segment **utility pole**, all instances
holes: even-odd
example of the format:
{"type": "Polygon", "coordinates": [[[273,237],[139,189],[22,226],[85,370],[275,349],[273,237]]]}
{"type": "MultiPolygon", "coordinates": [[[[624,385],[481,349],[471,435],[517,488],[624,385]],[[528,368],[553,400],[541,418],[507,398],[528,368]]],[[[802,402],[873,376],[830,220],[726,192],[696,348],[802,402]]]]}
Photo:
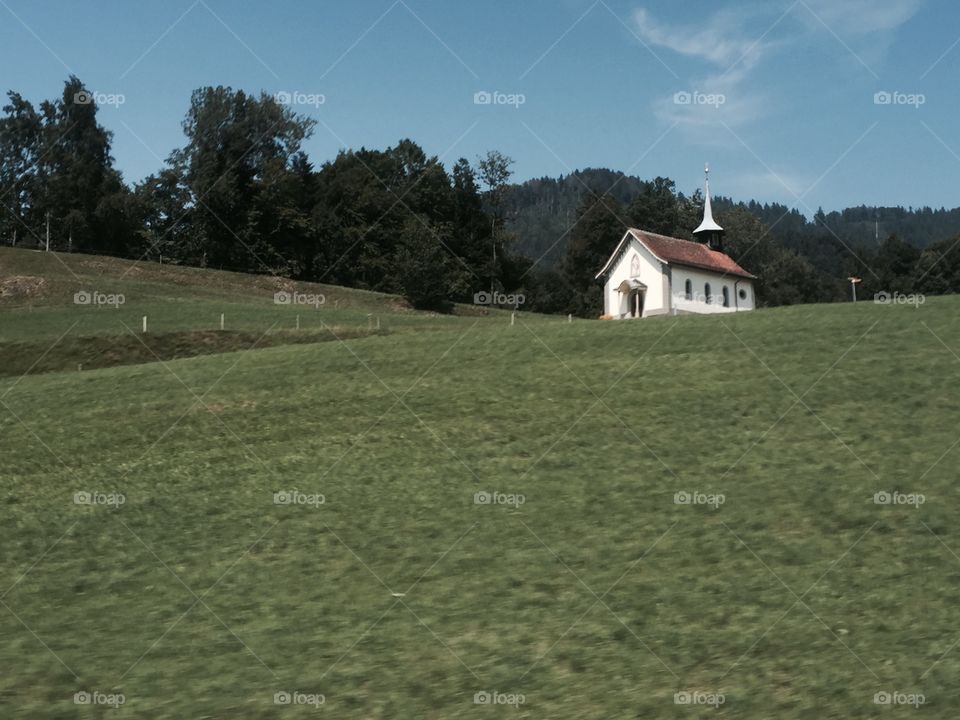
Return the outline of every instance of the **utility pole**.
{"type": "Polygon", "coordinates": [[[50,215],[48,210],[46,213],[46,232],[45,251],[49,253],[50,237],[50,215]]]}

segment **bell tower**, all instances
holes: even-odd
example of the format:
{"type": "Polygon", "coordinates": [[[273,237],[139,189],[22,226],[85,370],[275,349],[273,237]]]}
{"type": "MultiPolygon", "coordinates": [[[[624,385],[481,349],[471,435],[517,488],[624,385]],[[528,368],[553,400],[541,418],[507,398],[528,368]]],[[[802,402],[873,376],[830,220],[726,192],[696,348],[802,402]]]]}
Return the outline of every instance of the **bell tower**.
{"type": "Polygon", "coordinates": [[[723,252],[723,241],[724,231],[722,227],[717,224],[712,215],[712,207],[709,183],[709,165],[705,166],[705,200],[703,220],[693,233],[698,242],[702,242],[708,247],[713,250],[723,252]]]}

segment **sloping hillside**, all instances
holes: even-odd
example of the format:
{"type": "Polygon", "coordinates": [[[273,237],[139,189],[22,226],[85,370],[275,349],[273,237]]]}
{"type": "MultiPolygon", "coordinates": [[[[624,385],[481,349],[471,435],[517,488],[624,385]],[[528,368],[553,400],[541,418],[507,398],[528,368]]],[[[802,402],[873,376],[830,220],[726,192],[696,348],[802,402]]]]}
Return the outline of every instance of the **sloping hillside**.
{"type": "Polygon", "coordinates": [[[392,332],[410,328],[455,326],[466,318],[503,317],[499,311],[473,306],[457,306],[453,317],[414,311],[401,297],[328,285],[294,282],[284,278],[140,262],[104,257],[0,248],[0,375],[12,376],[61,369],[92,368],[210,354],[253,347],[309,343],[392,332]],[[147,319],[147,333],[142,332],[144,315],[147,319]]]}
{"type": "MultiPolygon", "coordinates": [[[[232,718],[569,718],[686,717],[867,718],[912,712],[874,702],[922,697],[924,717],[951,718],[959,704],[960,532],[955,523],[960,303],[944,297],[917,306],[868,304],[796,307],[723,317],[680,317],[638,322],[573,322],[531,316],[443,317],[383,312],[387,335],[246,350],[124,367],[0,378],[0,417],[3,579],[0,591],[0,717],[232,718]],[[75,693],[115,701],[116,709],[76,706],[75,693]]],[[[113,279],[98,290],[130,292],[129,308],[92,310],[82,320],[85,334],[111,333],[111,317],[136,322],[145,308],[170,330],[212,328],[222,310],[247,332],[265,328],[284,310],[253,297],[275,287],[260,277],[237,279],[240,291],[183,281],[181,300],[163,288],[196,271],[154,268],[137,283],[113,279]]],[[[77,322],[70,280],[53,278],[35,305],[0,308],[4,340],[53,344],[77,322]]],[[[337,325],[364,326],[386,299],[345,292],[337,325]]]]}

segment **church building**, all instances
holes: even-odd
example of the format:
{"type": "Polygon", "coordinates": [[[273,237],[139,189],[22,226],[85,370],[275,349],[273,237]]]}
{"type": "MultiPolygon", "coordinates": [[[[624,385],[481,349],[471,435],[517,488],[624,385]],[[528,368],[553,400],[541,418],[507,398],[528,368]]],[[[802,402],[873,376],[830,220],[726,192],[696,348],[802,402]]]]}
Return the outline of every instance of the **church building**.
{"type": "Polygon", "coordinates": [[[697,241],[689,241],[657,234],[630,227],[596,278],[604,280],[604,316],[613,319],[641,318],[663,315],[727,313],[755,309],[754,276],[741,267],[723,251],[724,229],[713,219],[707,168],[703,222],[692,232],[697,241]]]}

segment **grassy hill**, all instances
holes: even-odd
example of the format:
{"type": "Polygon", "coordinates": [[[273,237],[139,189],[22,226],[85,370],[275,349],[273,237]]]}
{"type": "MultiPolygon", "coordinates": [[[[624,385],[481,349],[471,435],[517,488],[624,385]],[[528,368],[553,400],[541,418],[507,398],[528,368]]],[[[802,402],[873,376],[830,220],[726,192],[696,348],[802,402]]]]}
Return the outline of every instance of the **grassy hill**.
{"type": "Polygon", "coordinates": [[[924,717],[951,718],[960,702],[960,533],[956,524],[960,301],[935,297],[919,307],[866,304],[788,308],[727,317],[681,317],[630,323],[574,322],[526,315],[434,316],[404,310],[395,298],[332,288],[319,311],[273,305],[274,280],[90,258],[57,258],[4,250],[0,276],[42,288],[7,295],[0,313],[0,346],[37,358],[76,337],[130,338],[145,313],[157,333],[216,332],[223,311],[230,329],[255,335],[291,330],[295,313],[317,340],[235,350],[217,345],[212,354],[78,371],[69,351],[46,372],[0,377],[0,558],[0,717],[47,718],[486,718],[832,718],[910,716],[914,707],[876,704],[875,693],[922,695],[924,717]],[[118,310],[75,305],[71,296],[87,286],[128,296],[118,310]],[[120,708],[74,704],[77,692],[124,695],[120,708]],[[719,703],[717,707],[677,704],[674,694],[719,703]],[[517,706],[475,704],[494,691],[517,706]],[[914,502],[877,505],[877,492],[914,502]],[[368,313],[381,318],[381,332],[368,334],[368,313]],[[275,703],[276,693],[296,693],[296,704],[275,703]]]}
{"type": "MultiPolygon", "coordinates": [[[[281,278],[130,261],[104,257],[0,248],[0,312],[4,312],[0,335],[0,375],[18,376],[26,372],[99,367],[274,345],[297,344],[392,332],[406,328],[431,329],[456,325],[456,318],[412,311],[400,297],[334,286],[295,282],[281,278]],[[142,333],[142,316],[147,315],[148,333],[142,333]],[[290,303],[275,303],[275,293],[290,303]],[[224,315],[224,332],[220,330],[220,314],[224,315]],[[51,348],[52,341],[62,336],[59,342],[51,348]],[[76,302],[91,298],[87,305],[76,302]]],[[[504,317],[502,312],[479,307],[457,306],[459,317],[504,317]]]]}

